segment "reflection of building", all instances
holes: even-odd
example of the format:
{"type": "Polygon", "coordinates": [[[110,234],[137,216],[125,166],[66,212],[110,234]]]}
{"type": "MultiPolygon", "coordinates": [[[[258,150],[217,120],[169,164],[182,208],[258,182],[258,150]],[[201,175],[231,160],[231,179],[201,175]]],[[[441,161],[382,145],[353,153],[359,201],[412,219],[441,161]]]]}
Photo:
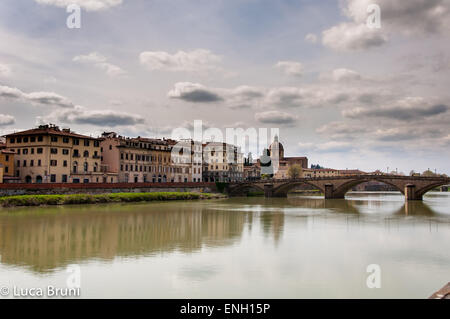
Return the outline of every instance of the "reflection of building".
{"type": "Polygon", "coordinates": [[[308,169],[308,161],[307,157],[284,157],[284,147],[278,140],[278,136],[275,136],[274,141],[269,148],[270,155],[272,160],[272,164],[275,171],[274,178],[278,179],[282,179],[289,178],[288,171],[291,166],[295,165],[299,165],[303,169],[308,169]]]}
{"type": "Polygon", "coordinates": [[[6,136],[7,148],[15,153],[15,176],[20,178],[21,182],[32,183],[68,183],[66,182],[78,183],[101,182],[103,174],[100,169],[101,160],[100,147],[100,141],[96,138],[74,133],[67,129],[60,129],[56,126],[50,125],[42,125],[37,128],[11,134],[6,136]]]}
{"type": "Polygon", "coordinates": [[[171,206],[165,207],[163,211],[155,205],[138,206],[109,205],[78,208],[73,207],[55,208],[48,208],[49,211],[58,211],[58,214],[38,214],[24,224],[22,213],[11,216],[0,216],[0,252],[3,264],[26,266],[35,271],[42,272],[50,271],[70,263],[99,258],[111,260],[118,256],[147,256],[152,253],[191,252],[201,249],[206,243],[209,247],[226,246],[241,236],[249,214],[232,214],[217,211],[211,212],[197,207],[171,206]],[[69,213],[61,215],[61,209],[69,213]]]}
{"type": "Polygon", "coordinates": [[[206,144],[203,144],[203,182],[229,182],[242,181],[244,170],[243,155],[238,147],[230,144],[218,142],[210,142],[206,144]]]}

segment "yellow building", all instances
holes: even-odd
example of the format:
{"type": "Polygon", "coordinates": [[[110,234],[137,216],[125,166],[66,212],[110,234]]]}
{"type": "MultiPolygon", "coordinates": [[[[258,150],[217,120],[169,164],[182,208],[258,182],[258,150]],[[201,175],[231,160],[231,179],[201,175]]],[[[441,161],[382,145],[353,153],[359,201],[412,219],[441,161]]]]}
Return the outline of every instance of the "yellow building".
{"type": "Polygon", "coordinates": [[[0,163],[1,173],[0,182],[6,183],[7,182],[14,179],[14,152],[6,149],[6,145],[0,144],[0,163]]]}
{"type": "Polygon", "coordinates": [[[96,138],[78,134],[70,131],[70,129],[59,129],[59,127],[52,125],[42,125],[37,128],[11,134],[6,136],[6,147],[15,153],[15,176],[19,178],[21,182],[30,183],[91,183],[104,182],[105,174],[102,173],[100,167],[101,163],[100,140],[96,138]]]}

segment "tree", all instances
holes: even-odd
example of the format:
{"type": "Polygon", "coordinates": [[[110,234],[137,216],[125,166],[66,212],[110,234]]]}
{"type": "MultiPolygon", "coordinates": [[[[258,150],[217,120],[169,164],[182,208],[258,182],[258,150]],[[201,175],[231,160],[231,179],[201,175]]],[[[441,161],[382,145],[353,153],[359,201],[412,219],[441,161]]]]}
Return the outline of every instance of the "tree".
{"type": "Polygon", "coordinates": [[[293,164],[295,165],[290,166],[288,170],[288,176],[292,179],[300,178],[302,174],[302,167],[299,165],[297,164],[293,164]]]}
{"type": "Polygon", "coordinates": [[[427,170],[423,172],[422,175],[422,176],[431,177],[435,176],[436,174],[431,171],[431,170],[427,170]]]}

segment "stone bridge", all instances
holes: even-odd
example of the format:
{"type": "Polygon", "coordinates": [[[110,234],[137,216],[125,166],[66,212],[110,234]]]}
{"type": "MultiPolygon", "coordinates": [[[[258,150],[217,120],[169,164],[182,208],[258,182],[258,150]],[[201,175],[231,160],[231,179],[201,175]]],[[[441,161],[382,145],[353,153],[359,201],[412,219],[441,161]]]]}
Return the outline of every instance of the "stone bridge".
{"type": "Polygon", "coordinates": [[[273,179],[249,182],[230,183],[227,189],[229,196],[238,196],[243,194],[252,189],[263,191],[266,197],[286,197],[288,192],[293,189],[302,184],[308,184],[319,190],[325,195],[325,199],[343,199],[348,191],[359,184],[371,181],[378,181],[393,186],[404,195],[406,200],[422,200],[424,194],[429,191],[437,187],[449,184],[450,178],[446,177],[401,176],[399,175],[353,175],[349,176],[324,177],[314,178],[285,179],[281,180],[273,179]]]}

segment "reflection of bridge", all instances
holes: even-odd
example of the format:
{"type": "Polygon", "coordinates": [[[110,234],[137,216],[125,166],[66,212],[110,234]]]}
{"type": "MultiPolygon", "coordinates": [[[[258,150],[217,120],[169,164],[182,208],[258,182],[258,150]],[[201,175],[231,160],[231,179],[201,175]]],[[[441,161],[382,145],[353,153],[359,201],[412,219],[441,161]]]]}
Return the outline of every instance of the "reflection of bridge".
{"type": "Polygon", "coordinates": [[[241,195],[251,189],[263,190],[266,197],[286,197],[288,192],[302,184],[308,184],[318,189],[324,194],[326,199],[339,199],[344,198],[346,193],[358,184],[371,181],[376,181],[391,185],[400,191],[404,195],[406,200],[422,200],[423,195],[427,192],[437,187],[449,184],[450,178],[444,177],[401,176],[395,175],[354,175],[350,176],[327,177],[315,178],[306,178],[279,180],[273,179],[250,182],[232,183],[228,185],[228,193],[231,195],[241,195]]]}

